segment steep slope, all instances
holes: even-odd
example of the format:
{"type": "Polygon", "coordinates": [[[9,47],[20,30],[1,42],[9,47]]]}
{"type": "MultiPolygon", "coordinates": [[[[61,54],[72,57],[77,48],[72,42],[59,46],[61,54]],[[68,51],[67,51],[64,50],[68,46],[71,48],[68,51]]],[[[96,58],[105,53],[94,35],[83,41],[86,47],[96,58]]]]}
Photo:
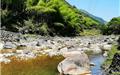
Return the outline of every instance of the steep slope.
{"type": "Polygon", "coordinates": [[[82,9],[80,11],[87,16],[88,16],[101,23],[101,24],[105,24],[107,22],[105,20],[99,17],[93,15],[86,11],[82,9]]]}
{"type": "Polygon", "coordinates": [[[2,7],[1,5],[2,13],[2,27],[6,28],[6,30],[8,30],[18,32],[18,31],[24,33],[33,33],[44,35],[50,35],[52,36],[57,35],[68,36],[79,35],[82,30],[86,29],[97,28],[99,24],[101,23],[97,21],[89,16],[87,16],[82,13],[76,8],[75,8],[69,4],[69,3],[64,0],[16,0],[2,0],[2,7]]]}

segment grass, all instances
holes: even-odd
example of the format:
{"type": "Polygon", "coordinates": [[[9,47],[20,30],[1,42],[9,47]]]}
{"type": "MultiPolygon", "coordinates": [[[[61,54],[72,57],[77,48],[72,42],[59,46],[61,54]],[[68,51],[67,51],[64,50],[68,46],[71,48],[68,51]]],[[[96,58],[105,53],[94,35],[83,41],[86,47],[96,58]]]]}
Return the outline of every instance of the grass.
{"type": "Polygon", "coordinates": [[[94,29],[90,29],[92,30],[85,30],[79,34],[82,36],[96,36],[100,35],[100,30],[94,29]]]}
{"type": "Polygon", "coordinates": [[[7,64],[1,63],[1,71],[2,75],[58,75],[57,66],[60,61],[64,59],[62,56],[57,56],[51,57],[47,56],[43,55],[45,56],[40,56],[34,59],[24,60],[19,60],[14,57],[11,58],[12,60],[13,61],[7,64]]]}

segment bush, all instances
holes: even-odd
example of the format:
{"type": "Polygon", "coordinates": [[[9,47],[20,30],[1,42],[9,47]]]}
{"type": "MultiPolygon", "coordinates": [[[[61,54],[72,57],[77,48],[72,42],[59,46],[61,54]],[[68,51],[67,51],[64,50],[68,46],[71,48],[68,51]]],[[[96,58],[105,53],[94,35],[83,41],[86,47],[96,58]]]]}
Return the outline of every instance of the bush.
{"type": "Polygon", "coordinates": [[[104,63],[102,64],[102,68],[106,69],[104,70],[108,69],[112,62],[112,60],[114,56],[116,53],[120,53],[120,51],[117,50],[117,48],[118,46],[113,45],[112,49],[108,52],[108,56],[104,63]]]}
{"type": "Polygon", "coordinates": [[[86,29],[88,30],[85,30],[79,34],[82,36],[97,36],[101,34],[100,30],[96,29],[90,29],[92,30],[86,29]]]}
{"type": "Polygon", "coordinates": [[[104,33],[107,34],[120,34],[120,17],[115,17],[117,18],[114,18],[109,22],[108,23],[104,33]]]}
{"type": "Polygon", "coordinates": [[[43,23],[39,29],[40,34],[43,35],[48,35],[49,34],[48,31],[48,27],[46,23],[43,23]]]}

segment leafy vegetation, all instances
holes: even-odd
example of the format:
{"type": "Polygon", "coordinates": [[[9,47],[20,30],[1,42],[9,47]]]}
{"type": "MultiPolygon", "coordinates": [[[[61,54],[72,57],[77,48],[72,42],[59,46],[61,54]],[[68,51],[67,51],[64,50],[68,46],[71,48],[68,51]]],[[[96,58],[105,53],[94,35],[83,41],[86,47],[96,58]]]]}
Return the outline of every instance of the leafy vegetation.
{"type": "Polygon", "coordinates": [[[114,18],[109,22],[105,25],[105,21],[92,15],[87,12],[83,10],[78,10],[75,6],[71,6],[69,3],[64,0],[16,0],[1,0],[1,16],[2,28],[7,30],[12,31],[24,33],[36,34],[45,35],[49,35],[53,36],[57,35],[68,36],[79,35],[83,35],[84,32],[94,29],[99,30],[97,31],[101,30],[103,34],[120,34],[120,17],[116,17],[114,18]]]}
{"type": "Polygon", "coordinates": [[[102,67],[104,68],[108,68],[112,62],[112,61],[114,54],[117,52],[117,48],[118,47],[114,46],[111,48],[113,49],[108,52],[108,56],[106,60],[103,64],[102,67]]]}
{"type": "Polygon", "coordinates": [[[87,29],[98,28],[98,27],[100,24],[101,23],[96,20],[87,15],[86,15],[76,8],[77,7],[72,6],[64,0],[2,0],[1,3],[1,14],[2,28],[6,28],[4,29],[17,32],[27,33],[31,33],[33,34],[35,33],[43,35],[49,35],[53,36],[56,35],[69,36],[74,35],[78,35],[85,29],[87,29]]]}
{"type": "Polygon", "coordinates": [[[91,30],[88,29],[86,30],[84,30],[84,31],[80,33],[80,35],[85,36],[96,36],[101,35],[101,31],[97,29],[89,29],[91,30]]]}
{"type": "Polygon", "coordinates": [[[103,63],[102,68],[106,69],[107,70],[112,63],[112,60],[114,56],[116,53],[120,53],[120,52],[117,48],[118,46],[113,45],[112,49],[108,52],[108,56],[105,62],[103,63]]]}
{"type": "Polygon", "coordinates": [[[117,17],[113,18],[109,23],[108,21],[107,25],[102,27],[103,33],[104,34],[120,34],[120,17],[117,17]]]}

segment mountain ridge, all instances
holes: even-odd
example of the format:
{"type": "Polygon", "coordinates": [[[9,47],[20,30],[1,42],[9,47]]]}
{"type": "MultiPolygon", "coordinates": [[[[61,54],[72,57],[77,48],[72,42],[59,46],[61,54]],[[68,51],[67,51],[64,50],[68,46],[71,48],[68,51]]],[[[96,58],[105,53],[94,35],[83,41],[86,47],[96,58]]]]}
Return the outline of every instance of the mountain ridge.
{"type": "Polygon", "coordinates": [[[102,24],[105,24],[106,22],[103,18],[96,16],[92,14],[85,10],[81,9],[80,10],[81,12],[85,14],[94,19],[98,21],[102,24]]]}

